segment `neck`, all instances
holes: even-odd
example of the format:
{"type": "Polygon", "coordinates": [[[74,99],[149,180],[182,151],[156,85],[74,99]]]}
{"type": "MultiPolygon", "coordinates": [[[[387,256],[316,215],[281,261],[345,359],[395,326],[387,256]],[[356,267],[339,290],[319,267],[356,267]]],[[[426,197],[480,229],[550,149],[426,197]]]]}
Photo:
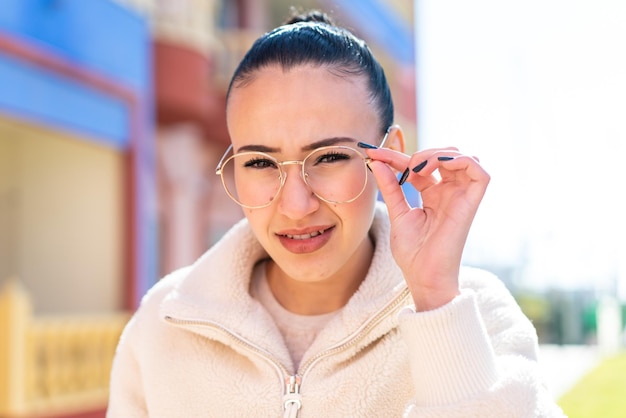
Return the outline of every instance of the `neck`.
{"type": "Polygon", "coordinates": [[[336,311],[344,307],[366,277],[372,258],[374,250],[373,242],[366,238],[363,243],[342,267],[331,276],[317,281],[305,281],[288,275],[272,260],[268,261],[266,273],[269,286],[275,298],[284,308],[293,313],[304,315],[319,315],[336,311]]]}

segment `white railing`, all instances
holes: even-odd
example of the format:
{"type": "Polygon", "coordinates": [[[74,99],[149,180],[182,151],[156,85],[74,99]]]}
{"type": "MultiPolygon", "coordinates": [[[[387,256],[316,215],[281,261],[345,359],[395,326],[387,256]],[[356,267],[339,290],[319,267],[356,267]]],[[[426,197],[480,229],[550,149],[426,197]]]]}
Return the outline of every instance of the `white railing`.
{"type": "Polygon", "coordinates": [[[110,367],[120,334],[129,317],[128,313],[115,313],[99,316],[33,316],[31,303],[27,293],[16,279],[11,279],[0,288],[0,418],[70,414],[83,411],[104,410],[107,404],[110,367]]]}

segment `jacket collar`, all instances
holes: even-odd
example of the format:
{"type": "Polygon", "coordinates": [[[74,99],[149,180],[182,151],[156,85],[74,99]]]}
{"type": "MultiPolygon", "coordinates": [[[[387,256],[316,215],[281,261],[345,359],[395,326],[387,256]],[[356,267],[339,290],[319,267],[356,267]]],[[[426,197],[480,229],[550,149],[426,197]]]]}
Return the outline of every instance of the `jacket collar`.
{"type": "MultiPolygon", "coordinates": [[[[160,313],[162,317],[168,316],[184,320],[203,321],[217,323],[222,327],[270,352],[280,352],[288,357],[285,347],[276,347],[276,341],[281,341],[280,335],[269,315],[258,302],[251,298],[249,288],[254,265],[267,256],[245,219],[237,224],[213,247],[188,269],[162,302],[160,313]]],[[[339,315],[334,318],[314,345],[332,346],[347,336],[357,332],[371,316],[406,291],[404,279],[391,254],[389,239],[390,226],[386,209],[382,203],[378,203],[371,230],[371,234],[376,244],[373,260],[366,278],[339,315]]],[[[379,331],[372,338],[396,325],[395,315],[388,315],[389,320],[379,325],[379,331]]]]}

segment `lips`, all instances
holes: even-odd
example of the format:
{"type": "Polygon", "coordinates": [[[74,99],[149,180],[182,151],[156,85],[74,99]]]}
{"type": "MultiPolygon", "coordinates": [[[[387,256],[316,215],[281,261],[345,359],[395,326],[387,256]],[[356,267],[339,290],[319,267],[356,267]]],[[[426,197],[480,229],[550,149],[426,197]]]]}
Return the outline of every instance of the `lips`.
{"type": "Polygon", "coordinates": [[[311,253],[321,248],[330,240],[334,226],[328,227],[318,227],[299,230],[294,230],[282,231],[276,234],[283,247],[290,252],[297,254],[311,253]]]}

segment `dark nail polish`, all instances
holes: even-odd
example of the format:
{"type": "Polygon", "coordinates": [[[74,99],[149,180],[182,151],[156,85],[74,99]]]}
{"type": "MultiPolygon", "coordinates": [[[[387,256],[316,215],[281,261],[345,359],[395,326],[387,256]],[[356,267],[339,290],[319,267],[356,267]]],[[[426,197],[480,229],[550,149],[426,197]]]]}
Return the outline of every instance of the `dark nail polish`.
{"type": "Polygon", "coordinates": [[[454,157],[446,156],[440,156],[439,158],[438,156],[438,161],[449,161],[454,159],[454,157]]]}
{"type": "Polygon", "coordinates": [[[377,149],[378,147],[374,145],[369,144],[364,142],[358,142],[357,145],[358,147],[368,149],[377,149]]]}
{"type": "Polygon", "coordinates": [[[399,180],[399,184],[400,186],[404,184],[406,181],[410,173],[410,172],[409,168],[406,168],[401,177],[399,180]]]}
{"type": "Polygon", "coordinates": [[[412,171],[416,173],[420,172],[427,164],[428,160],[426,160],[424,161],[413,168],[412,171]]]}

